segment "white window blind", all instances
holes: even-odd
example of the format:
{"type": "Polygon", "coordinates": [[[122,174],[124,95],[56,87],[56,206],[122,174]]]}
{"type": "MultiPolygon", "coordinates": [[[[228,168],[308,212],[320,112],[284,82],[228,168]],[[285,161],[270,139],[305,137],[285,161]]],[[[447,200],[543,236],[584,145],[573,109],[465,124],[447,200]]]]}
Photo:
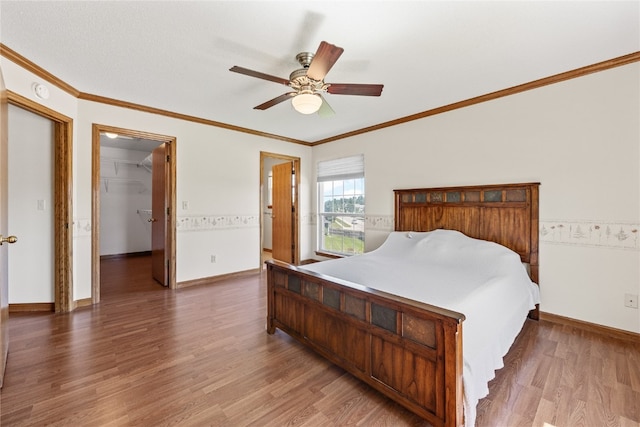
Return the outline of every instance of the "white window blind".
{"type": "Polygon", "coordinates": [[[364,177],[364,154],[359,155],[318,162],[317,175],[317,182],[322,182],[342,180],[364,177]]]}

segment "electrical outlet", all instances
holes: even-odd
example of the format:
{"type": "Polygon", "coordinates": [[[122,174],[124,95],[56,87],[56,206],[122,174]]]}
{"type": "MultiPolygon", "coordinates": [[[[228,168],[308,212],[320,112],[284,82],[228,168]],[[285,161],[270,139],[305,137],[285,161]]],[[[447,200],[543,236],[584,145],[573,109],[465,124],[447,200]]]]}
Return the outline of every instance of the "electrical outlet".
{"type": "Polygon", "coordinates": [[[212,263],[216,263],[216,255],[211,255],[210,258],[210,262],[212,263]]]}
{"type": "Polygon", "coordinates": [[[182,209],[184,210],[188,210],[189,208],[189,202],[187,201],[182,201],[182,209]]]}
{"type": "Polygon", "coordinates": [[[638,295],[634,294],[625,294],[625,306],[631,308],[638,308],[638,295]]]}

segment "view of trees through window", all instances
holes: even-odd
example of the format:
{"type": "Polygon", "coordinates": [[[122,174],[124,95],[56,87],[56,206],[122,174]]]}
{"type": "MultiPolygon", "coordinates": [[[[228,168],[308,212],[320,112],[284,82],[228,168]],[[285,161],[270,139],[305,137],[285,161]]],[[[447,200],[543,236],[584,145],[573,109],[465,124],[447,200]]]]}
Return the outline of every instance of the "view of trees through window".
{"type": "Polygon", "coordinates": [[[364,253],[364,213],[365,209],[364,178],[319,182],[320,209],[319,216],[319,249],[324,252],[350,255],[364,253]]]}

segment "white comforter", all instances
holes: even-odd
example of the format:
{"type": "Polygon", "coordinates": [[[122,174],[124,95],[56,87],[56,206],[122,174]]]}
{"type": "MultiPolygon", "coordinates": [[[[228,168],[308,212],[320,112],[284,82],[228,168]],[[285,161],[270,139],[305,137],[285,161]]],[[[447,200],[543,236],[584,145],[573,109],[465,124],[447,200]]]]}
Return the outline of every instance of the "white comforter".
{"type": "Polygon", "coordinates": [[[463,325],[463,377],[465,408],[465,425],[474,426],[477,402],[488,394],[488,383],[495,375],[495,370],[503,367],[502,359],[521,330],[528,313],[539,301],[539,287],[531,282],[518,254],[496,243],[471,238],[459,232],[450,230],[436,230],[429,232],[393,232],[379,248],[363,255],[306,265],[305,269],[346,280],[372,288],[462,313],[467,317],[463,325]]]}

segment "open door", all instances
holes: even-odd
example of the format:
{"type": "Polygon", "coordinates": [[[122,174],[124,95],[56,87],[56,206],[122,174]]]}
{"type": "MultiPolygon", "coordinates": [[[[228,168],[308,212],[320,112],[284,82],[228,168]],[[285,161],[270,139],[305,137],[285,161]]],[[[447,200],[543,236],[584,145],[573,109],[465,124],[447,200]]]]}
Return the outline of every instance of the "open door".
{"type": "Polygon", "coordinates": [[[295,207],[294,202],[295,196],[292,183],[294,178],[293,162],[286,162],[272,167],[273,184],[272,191],[272,219],[273,223],[272,255],[274,259],[290,263],[294,263],[295,258],[294,233],[294,227],[295,207]]]}
{"type": "Polygon", "coordinates": [[[91,229],[92,271],[92,303],[97,305],[100,301],[100,189],[101,183],[100,158],[101,134],[109,132],[123,136],[157,142],[157,151],[152,151],[151,158],[152,167],[151,236],[152,266],[150,273],[158,282],[171,289],[176,289],[176,227],[175,215],[176,181],[176,159],[177,141],[175,137],[93,123],[92,128],[92,223],[91,229]]]}
{"type": "MultiPolygon", "coordinates": [[[[7,176],[8,132],[8,103],[6,89],[3,78],[1,68],[0,71],[0,233],[6,233],[8,224],[7,217],[8,208],[7,204],[8,200],[7,195],[7,176]]],[[[7,245],[3,244],[3,241],[11,242],[12,239],[7,238],[0,234],[0,387],[2,387],[8,352],[9,341],[8,330],[8,274],[7,270],[8,262],[8,252],[7,245]]]]}
{"type": "Polygon", "coordinates": [[[169,228],[169,211],[167,192],[168,185],[167,184],[169,159],[165,142],[153,150],[152,155],[152,214],[149,220],[152,224],[152,277],[165,287],[169,285],[170,252],[167,247],[167,232],[169,228]]]}

